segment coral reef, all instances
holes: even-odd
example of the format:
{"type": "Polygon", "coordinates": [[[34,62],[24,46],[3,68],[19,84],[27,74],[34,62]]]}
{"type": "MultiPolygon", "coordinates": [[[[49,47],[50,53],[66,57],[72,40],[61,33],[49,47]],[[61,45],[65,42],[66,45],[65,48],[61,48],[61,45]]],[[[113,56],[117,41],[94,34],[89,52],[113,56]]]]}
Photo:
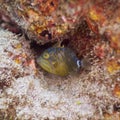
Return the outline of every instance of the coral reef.
{"type": "Polygon", "coordinates": [[[3,88],[10,85],[12,81],[13,81],[17,78],[21,77],[29,73],[30,74],[27,70],[29,65],[28,62],[29,64],[32,60],[32,54],[30,54],[30,50],[29,47],[30,49],[29,43],[25,43],[25,41],[24,42],[24,44],[23,45],[23,40],[26,40],[25,39],[24,37],[19,37],[15,35],[14,34],[7,31],[5,31],[1,29],[0,30],[0,54],[1,58],[0,63],[0,88],[3,88]]]}
{"type": "Polygon", "coordinates": [[[39,43],[43,43],[55,41],[59,38],[63,36],[65,37],[68,32],[72,29],[77,22],[80,16],[82,10],[82,6],[83,4],[81,1],[77,0],[73,1],[69,0],[46,0],[37,0],[29,1],[25,0],[5,1],[1,0],[1,9],[7,14],[17,23],[23,28],[24,28],[26,32],[30,39],[34,39],[35,40],[39,43]]]}
{"type": "Polygon", "coordinates": [[[108,119],[119,120],[120,116],[119,109],[120,91],[119,87],[120,75],[119,71],[114,73],[115,74],[110,75],[104,62],[95,62],[91,67],[91,71],[81,71],[79,75],[71,75],[67,77],[63,78],[55,76],[42,74],[45,73],[41,69],[37,70],[37,66],[35,66],[34,57],[34,51],[30,50],[29,41],[27,41],[22,37],[15,36],[14,34],[4,30],[0,30],[0,37],[1,35],[0,42],[1,45],[0,50],[1,57],[0,68],[1,66],[0,73],[1,88],[0,90],[1,94],[0,95],[0,119],[18,119],[22,120],[27,119],[46,120],[44,119],[54,120],[58,119],[63,120],[61,119],[70,120],[75,120],[79,119],[82,120],[86,119],[90,119],[94,120],[101,119],[107,120],[108,119]]]}
{"type": "Polygon", "coordinates": [[[30,1],[24,0],[0,0],[0,27],[3,29],[0,29],[0,98],[0,120],[18,119],[22,120],[26,119],[45,120],[88,120],[86,119],[95,120],[120,120],[120,28],[120,0],[102,0],[98,1],[94,0],[73,0],[36,0],[30,1]],[[78,74],[72,74],[66,77],[58,77],[44,72],[36,63],[36,58],[47,46],[47,48],[56,42],[61,40],[63,45],[70,47],[80,59],[86,59],[90,61],[90,70],[81,69],[78,74]]]}
{"type": "MultiPolygon", "coordinates": [[[[31,41],[35,41],[38,43],[43,44],[61,40],[63,41],[67,39],[70,44],[69,45],[80,57],[87,53],[90,49],[95,46],[97,42],[106,40],[111,43],[111,47],[115,47],[113,48],[118,49],[120,49],[119,41],[120,37],[119,27],[120,21],[119,10],[120,12],[120,2],[116,0],[109,0],[107,1],[103,0],[99,1],[91,0],[85,0],[84,2],[81,0],[73,0],[75,1],[67,0],[68,1],[63,0],[59,1],[55,0],[53,1],[49,0],[45,1],[41,0],[27,1],[26,0],[6,1],[1,0],[1,7],[0,11],[2,11],[1,16],[5,16],[3,15],[2,14],[3,12],[7,15],[21,27],[24,32],[28,37],[31,41]],[[114,45],[118,44],[118,47],[114,45]]],[[[6,28],[10,30],[11,27],[6,28]]],[[[17,32],[20,30],[16,30],[17,32]]],[[[119,54],[119,50],[118,50],[118,54],[119,54]]]]}

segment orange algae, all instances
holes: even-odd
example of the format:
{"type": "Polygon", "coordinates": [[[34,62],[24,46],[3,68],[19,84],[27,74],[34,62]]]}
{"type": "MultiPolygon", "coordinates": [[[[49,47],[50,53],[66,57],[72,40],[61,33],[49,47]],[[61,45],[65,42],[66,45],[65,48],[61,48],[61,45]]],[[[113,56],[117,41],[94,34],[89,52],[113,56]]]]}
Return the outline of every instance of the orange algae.
{"type": "Polygon", "coordinates": [[[101,8],[99,8],[92,6],[94,7],[90,8],[89,15],[90,19],[94,21],[99,22],[101,24],[103,24],[104,23],[106,19],[102,12],[103,12],[101,8]]]}
{"type": "Polygon", "coordinates": [[[115,59],[108,61],[107,64],[107,68],[108,72],[112,74],[113,73],[117,71],[120,71],[120,63],[115,59]]]}
{"type": "Polygon", "coordinates": [[[15,63],[20,64],[21,62],[22,61],[18,58],[16,58],[14,59],[15,63]]]}
{"type": "Polygon", "coordinates": [[[58,6],[58,2],[60,1],[57,0],[48,0],[44,2],[38,2],[39,8],[41,12],[42,10],[42,14],[43,13],[46,15],[48,15],[55,11],[58,6]]]}
{"type": "Polygon", "coordinates": [[[110,114],[108,113],[104,113],[104,119],[102,120],[120,120],[120,115],[114,112],[115,113],[110,114]]]}
{"type": "Polygon", "coordinates": [[[120,98],[120,85],[116,84],[114,88],[113,93],[114,95],[120,98]]]}
{"type": "Polygon", "coordinates": [[[119,49],[120,51],[120,33],[119,35],[115,35],[111,36],[110,44],[112,48],[117,49],[119,49]]]}

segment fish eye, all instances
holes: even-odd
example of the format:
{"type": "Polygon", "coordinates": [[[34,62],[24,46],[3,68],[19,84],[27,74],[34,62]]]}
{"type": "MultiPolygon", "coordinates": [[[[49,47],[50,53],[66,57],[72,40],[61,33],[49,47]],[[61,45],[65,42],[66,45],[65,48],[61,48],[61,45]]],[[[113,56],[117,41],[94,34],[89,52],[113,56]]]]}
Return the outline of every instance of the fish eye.
{"type": "Polygon", "coordinates": [[[43,58],[48,59],[49,58],[49,54],[48,53],[44,53],[43,56],[43,58]]]}
{"type": "Polygon", "coordinates": [[[81,61],[79,60],[77,60],[77,65],[79,69],[81,66],[81,61]]]}

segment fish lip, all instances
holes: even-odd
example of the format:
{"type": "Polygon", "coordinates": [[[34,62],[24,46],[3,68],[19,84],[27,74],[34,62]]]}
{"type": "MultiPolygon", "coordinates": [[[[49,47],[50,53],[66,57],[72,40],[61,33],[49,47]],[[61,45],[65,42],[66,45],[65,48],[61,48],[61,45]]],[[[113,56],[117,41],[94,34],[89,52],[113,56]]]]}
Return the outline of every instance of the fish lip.
{"type": "Polygon", "coordinates": [[[45,70],[49,72],[50,72],[50,67],[46,64],[48,64],[48,61],[43,59],[41,57],[37,59],[38,62],[41,67],[45,70]]]}

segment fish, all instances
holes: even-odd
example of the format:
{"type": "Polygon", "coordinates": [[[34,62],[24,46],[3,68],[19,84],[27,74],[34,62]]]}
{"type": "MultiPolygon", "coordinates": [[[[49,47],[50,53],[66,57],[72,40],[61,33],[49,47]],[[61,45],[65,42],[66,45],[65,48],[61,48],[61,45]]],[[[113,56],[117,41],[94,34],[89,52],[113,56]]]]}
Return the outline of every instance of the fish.
{"type": "Polygon", "coordinates": [[[81,60],[80,61],[76,55],[70,48],[66,47],[51,47],[49,48],[44,51],[43,52],[37,59],[37,64],[46,71],[53,74],[60,76],[65,76],[69,75],[69,74],[74,72],[78,72],[79,70],[82,66],[83,62],[81,60]]]}

